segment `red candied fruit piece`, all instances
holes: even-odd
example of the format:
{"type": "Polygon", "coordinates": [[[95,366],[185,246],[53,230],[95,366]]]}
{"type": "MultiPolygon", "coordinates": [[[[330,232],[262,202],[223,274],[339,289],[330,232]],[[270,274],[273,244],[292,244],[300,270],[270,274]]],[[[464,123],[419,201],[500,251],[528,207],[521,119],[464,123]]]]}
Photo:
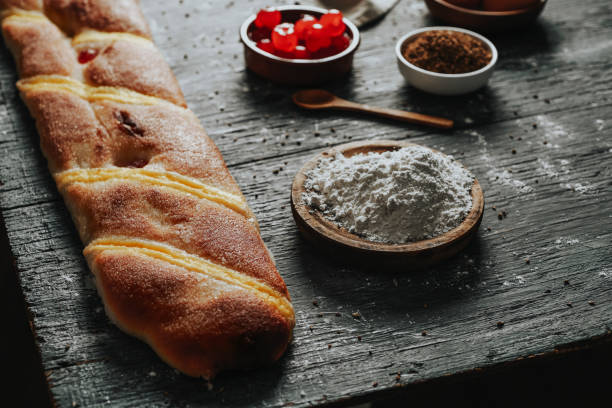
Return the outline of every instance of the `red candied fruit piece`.
{"type": "Polygon", "coordinates": [[[337,54],[339,52],[338,51],[333,46],[329,47],[322,48],[313,53],[312,54],[312,58],[315,59],[320,59],[329,57],[337,54]]]}
{"type": "Polygon", "coordinates": [[[321,24],[327,32],[329,36],[334,37],[342,35],[344,32],[346,27],[343,21],[343,15],[339,10],[331,9],[319,19],[321,24]]]}
{"type": "Polygon", "coordinates": [[[322,25],[316,22],[307,33],[305,41],[307,50],[311,52],[315,52],[319,49],[329,47],[331,44],[331,38],[325,30],[324,30],[322,25]]]}
{"type": "Polygon", "coordinates": [[[281,15],[280,11],[272,7],[267,7],[260,10],[257,15],[254,23],[256,27],[260,28],[265,27],[272,31],[281,21],[281,15]]]}
{"type": "Polygon", "coordinates": [[[257,43],[263,39],[270,39],[271,34],[271,30],[266,27],[256,27],[251,31],[250,36],[251,40],[252,40],[257,43]]]}
{"type": "Polygon", "coordinates": [[[345,50],[349,45],[351,41],[351,39],[347,34],[343,34],[343,35],[332,38],[332,46],[335,50],[337,54],[345,50]]]}
{"type": "Polygon", "coordinates": [[[80,64],[84,64],[94,59],[98,54],[98,50],[92,49],[87,49],[80,51],[78,55],[78,61],[80,64]]]}
{"type": "Polygon", "coordinates": [[[297,35],[299,40],[305,40],[307,32],[312,26],[314,24],[318,22],[316,18],[308,14],[304,14],[300,20],[295,23],[295,31],[297,35]]]}
{"type": "Polygon", "coordinates": [[[294,29],[294,25],[291,23],[283,23],[276,26],[272,32],[271,38],[274,46],[277,50],[286,52],[290,53],[294,50],[298,43],[298,37],[294,29]]]}
{"type": "Polygon", "coordinates": [[[312,58],[310,53],[305,46],[299,45],[298,44],[293,52],[292,58],[297,59],[308,59],[312,58]]]}
{"type": "Polygon", "coordinates": [[[257,47],[264,51],[268,52],[273,54],[275,50],[274,45],[273,45],[271,40],[266,38],[264,38],[257,43],[257,47]]]}

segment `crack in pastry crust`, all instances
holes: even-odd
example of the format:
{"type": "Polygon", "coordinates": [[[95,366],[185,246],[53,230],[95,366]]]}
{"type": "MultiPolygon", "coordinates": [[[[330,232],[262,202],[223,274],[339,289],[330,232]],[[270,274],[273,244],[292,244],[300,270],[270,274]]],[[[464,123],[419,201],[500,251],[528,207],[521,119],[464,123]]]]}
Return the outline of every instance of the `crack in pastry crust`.
{"type": "Polygon", "coordinates": [[[195,179],[184,176],[177,173],[165,171],[155,171],[147,169],[127,168],[90,168],[88,169],[78,169],[68,170],[55,175],[55,179],[59,190],[63,190],[68,185],[75,183],[88,183],[103,182],[109,180],[126,180],[155,185],[176,190],[204,199],[215,202],[224,206],[245,216],[249,216],[249,211],[246,203],[240,196],[232,194],[215,187],[204,184],[195,179]]]}
{"type": "Polygon", "coordinates": [[[106,250],[133,252],[179,266],[194,272],[202,273],[208,276],[230,284],[254,291],[261,298],[275,307],[288,321],[294,321],[294,310],[286,297],[264,283],[256,279],[239,272],[192,254],[166,244],[122,237],[113,237],[111,238],[102,238],[94,240],[84,249],[83,254],[87,257],[95,257],[96,254],[106,250]]]}

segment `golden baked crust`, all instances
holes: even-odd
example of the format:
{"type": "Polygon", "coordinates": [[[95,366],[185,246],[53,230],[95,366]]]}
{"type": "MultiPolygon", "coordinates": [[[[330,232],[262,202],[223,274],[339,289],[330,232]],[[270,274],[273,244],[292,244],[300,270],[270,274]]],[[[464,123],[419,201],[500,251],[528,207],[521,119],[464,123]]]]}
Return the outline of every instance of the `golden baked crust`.
{"type": "Polygon", "coordinates": [[[286,286],[274,268],[274,264],[259,235],[255,224],[242,214],[224,205],[211,200],[203,200],[180,191],[160,185],[145,184],[137,180],[129,181],[112,179],[90,183],[74,182],[65,185],[59,184],[72,213],[81,218],[77,223],[82,240],[88,242],[113,236],[127,237],[164,243],[263,281],[280,294],[288,296],[286,286]]]}
{"type": "Polygon", "coordinates": [[[47,158],[52,172],[62,171],[76,167],[94,168],[111,166],[124,167],[141,167],[171,171],[195,178],[234,194],[240,194],[240,190],[227,170],[220,153],[191,111],[160,101],[150,105],[117,102],[113,99],[99,98],[90,102],[78,93],[55,88],[50,79],[33,85],[28,81],[20,81],[18,85],[32,114],[36,118],[43,152],[47,158]],[[133,126],[125,125],[126,120],[133,126]]]}
{"type": "Polygon", "coordinates": [[[122,32],[135,34],[150,38],[150,31],[142,13],[137,0],[44,0],[44,12],[56,25],[69,35],[76,35],[86,29],[92,29],[109,32],[122,32]]]}
{"type": "Polygon", "coordinates": [[[259,234],[257,222],[212,140],[208,137],[194,114],[186,108],[184,97],[173,74],[150,39],[150,33],[136,0],[0,0],[3,37],[16,58],[21,78],[17,87],[36,122],[42,149],[58,187],[70,211],[85,247],[84,252],[109,316],[123,330],[148,342],[165,361],[188,375],[210,378],[221,370],[252,367],[272,363],[281,356],[290,341],[295,319],[287,288],[259,234]]]}
{"type": "Polygon", "coordinates": [[[99,35],[100,41],[92,41],[94,37],[89,35],[90,42],[79,43],[78,49],[86,48],[99,52],[98,56],[85,66],[84,75],[86,82],[95,86],[111,86],[128,88],[140,93],[165,99],[183,107],[187,107],[181,90],[175,78],[165,60],[154,45],[146,42],[123,39],[112,39],[105,41],[105,35],[99,35]],[[142,61],[148,61],[144,65],[142,61]]]}
{"type": "Polygon", "coordinates": [[[210,378],[217,372],[225,368],[247,368],[268,364],[278,359],[284,350],[276,345],[285,343],[291,335],[291,328],[279,311],[248,291],[220,281],[210,279],[204,274],[195,274],[182,268],[141,255],[118,249],[89,254],[87,258],[98,283],[98,289],[104,299],[107,313],[123,330],[148,342],[163,359],[186,374],[210,378]]]}
{"type": "Polygon", "coordinates": [[[46,19],[33,15],[22,14],[9,17],[2,21],[2,29],[6,44],[12,52],[15,58],[21,79],[33,76],[54,74],[66,76],[71,76],[77,70],[77,64],[75,60],[75,53],[60,30],[46,19]]]}
{"type": "Polygon", "coordinates": [[[98,122],[92,109],[87,101],[72,93],[50,90],[31,91],[22,91],[22,96],[36,122],[37,127],[40,137],[41,148],[48,162],[49,167],[52,173],[76,167],[100,167],[105,164],[108,155],[109,147],[106,142],[107,137],[102,126],[98,122]]]}
{"type": "Polygon", "coordinates": [[[9,9],[28,10],[42,10],[42,0],[0,0],[0,11],[9,9]]]}

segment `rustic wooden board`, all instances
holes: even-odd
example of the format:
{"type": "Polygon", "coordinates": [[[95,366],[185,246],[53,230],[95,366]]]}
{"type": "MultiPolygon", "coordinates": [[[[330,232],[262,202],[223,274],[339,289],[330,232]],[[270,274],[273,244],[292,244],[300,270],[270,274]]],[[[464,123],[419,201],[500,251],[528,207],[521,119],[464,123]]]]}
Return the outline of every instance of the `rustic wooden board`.
{"type": "Polygon", "coordinates": [[[344,97],[366,103],[450,116],[460,127],[449,133],[351,115],[303,111],[289,104],[292,90],[270,84],[244,71],[237,29],[242,20],[261,5],[253,1],[225,2],[186,0],[172,3],[143,0],[143,8],[150,21],[157,43],[170,61],[191,106],[215,140],[259,219],[262,233],[292,294],[297,320],[293,345],[277,365],[252,372],[224,374],[210,383],[184,377],[162,363],[146,345],[120,332],[106,317],[81,254],[82,246],[46,169],[33,124],[13,85],[17,78],[8,50],[0,49],[0,208],[52,394],[58,406],[112,404],[116,406],[305,406],[328,402],[349,403],[407,389],[413,383],[514,361],[533,354],[547,355],[562,345],[612,337],[612,137],[612,6],[608,0],[592,0],[586,8],[571,0],[550,1],[537,26],[492,38],[500,50],[500,62],[489,87],[469,96],[446,98],[429,96],[406,86],[395,65],[393,43],[410,28],[433,24],[420,1],[404,0],[379,24],[363,32],[363,42],[355,57],[355,71],[344,81],[327,87],[344,97]],[[365,269],[324,255],[300,238],[290,214],[289,197],[292,176],[311,156],[327,146],[367,138],[406,139],[455,155],[476,174],[485,192],[487,207],[478,237],[462,255],[428,271],[365,269]],[[496,212],[504,210],[508,216],[500,221],[496,212]]]}

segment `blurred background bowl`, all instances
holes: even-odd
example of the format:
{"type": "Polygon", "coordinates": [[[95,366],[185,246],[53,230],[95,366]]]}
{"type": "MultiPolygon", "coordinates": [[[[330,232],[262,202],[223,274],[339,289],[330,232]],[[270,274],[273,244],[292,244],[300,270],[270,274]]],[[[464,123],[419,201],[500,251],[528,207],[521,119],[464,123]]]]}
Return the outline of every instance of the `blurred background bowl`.
{"type": "Polygon", "coordinates": [[[467,8],[456,5],[444,0],[424,0],[427,6],[434,17],[449,24],[470,29],[481,32],[494,32],[510,30],[520,27],[532,22],[540,15],[548,0],[538,0],[532,6],[520,9],[507,11],[486,11],[467,8]]]}
{"type": "MultiPolygon", "coordinates": [[[[244,47],[244,57],[247,68],[257,74],[274,82],[292,85],[313,85],[342,77],[352,69],[353,56],[360,43],[359,31],[353,23],[345,18],[343,20],[346,26],[346,33],[352,38],[348,47],[340,53],[326,58],[309,60],[288,59],[279,57],[264,51],[257,47],[255,42],[248,36],[254,28],[254,22],[256,15],[254,14],[246,19],[240,29],[240,37],[244,47]]],[[[282,21],[294,22],[300,19],[303,14],[310,14],[318,18],[328,11],[322,8],[300,5],[288,5],[276,7],[282,13],[282,21]]]]}

